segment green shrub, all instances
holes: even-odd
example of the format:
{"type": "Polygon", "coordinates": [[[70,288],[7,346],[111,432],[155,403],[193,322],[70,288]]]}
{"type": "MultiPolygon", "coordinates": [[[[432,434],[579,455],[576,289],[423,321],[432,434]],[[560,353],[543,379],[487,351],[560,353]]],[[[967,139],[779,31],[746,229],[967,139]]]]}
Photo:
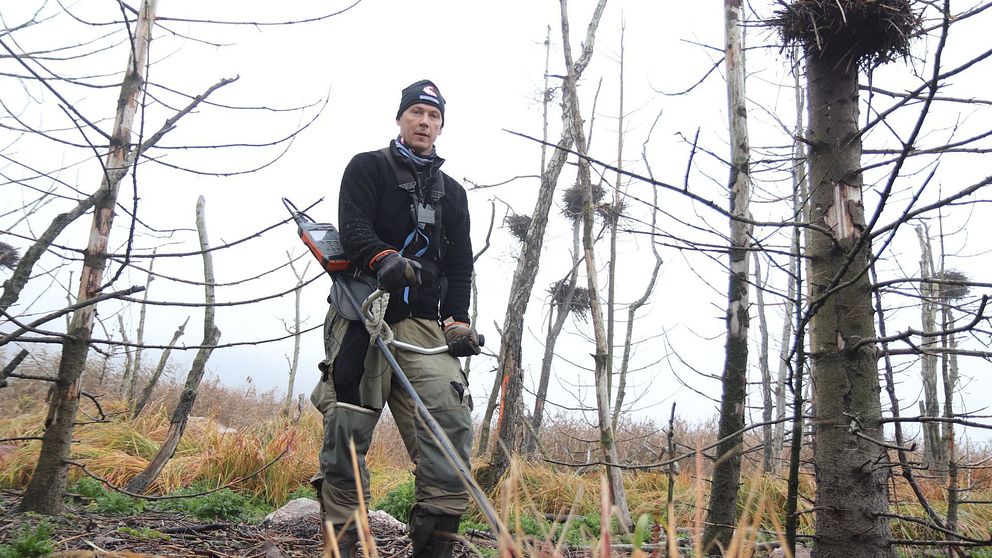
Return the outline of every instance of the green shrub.
{"type": "Polygon", "coordinates": [[[74,486],[70,491],[81,496],[96,499],[105,496],[107,492],[102,483],[90,477],[82,477],[74,486]]]}
{"type": "MultiPolygon", "coordinates": [[[[228,521],[252,519],[269,511],[267,507],[253,502],[244,496],[227,488],[200,496],[186,498],[163,500],[156,503],[154,508],[163,511],[177,511],[190,514],[198,518],[207,520],[212,519],[228,521]]],[[[204,486],[194,485],[177,491],[172,495],[195,494],[205,491],[204,486]]]]}
{"type": "Polygon", "coordinates": [[[47,522],[42,521],[34,529],[27,525],[22,526],[7,544],[0,545],[0,558],[40,558],[52,553],[55,545],[52,539],[53,530],[47,522]]]}
{"type": "Polygon", "coordinates": [[[145,505],[144,501],[116,492],[108,492],[103,495],[96,498],[94,502],[91,506],[97,511],[103,513],[126,515],[130,515],[143,512],[145,505]]]}
{"type": "Polygon", "coordinates": [[[229,489],[229,488],[189,500],[194,506],[191,512],[200,519],[236,520],[248,514],[249,502],[244,496],[229,489]]]}
{"type": "Polygon", "coordinates": [[[409,521],[410,512],[415,501],[415,497],[414,480],[412,475],[407,481],[398,485],[387,493],[383,498],[377,501],[372,503],[372,509],[385,511],[398,520],[405,523],[409,521]]]}

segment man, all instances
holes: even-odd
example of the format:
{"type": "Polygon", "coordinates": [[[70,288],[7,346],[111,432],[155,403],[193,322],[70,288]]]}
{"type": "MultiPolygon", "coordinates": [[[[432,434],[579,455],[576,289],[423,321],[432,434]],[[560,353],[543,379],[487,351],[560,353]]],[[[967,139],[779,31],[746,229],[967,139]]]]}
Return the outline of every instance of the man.
{"type": "Polygon", "coordinates": [[[472,442],[471,397],[457,358],[480,353],[479,340],[468,316],[473,259],[466,194],[462,186],[439,170],[444,160],[437,155],[434,144],[444,125],[445,102],[436,85],[425,79],[403,89],[396,119],[400,134],[386,149],[356,154],[343,172],[339,198],[339,220],[342,244],[351,264],[349,278],[337,278],[325,327],[326,358],[321,364],[323,376],[311,399],[324,413],[324,442],[321,454],[322,483],[318,481],[324,520],[334,525],[342,556],[354,556],[357,534],[353,517],[359,503],[349,444],[354,440],[366,503],[370,497],[364,458],[383,405],[388,404],[415,467],[415,501],[409,523],[414,558],[450,557],[460,519],[468,504],[468,494],[455,469],[418,418],[413,402],[397,383],[391,382],[392,372],[379,350],[371,346],[364,325],[341,298],[340,283],[347,281],[360,296],[368,294],[373,283],[391,294],[384,318],[397,340],[424,347],[449,346],[447,354],[427,355],[392,349],[396,360],[467,466],[472,442]]]}

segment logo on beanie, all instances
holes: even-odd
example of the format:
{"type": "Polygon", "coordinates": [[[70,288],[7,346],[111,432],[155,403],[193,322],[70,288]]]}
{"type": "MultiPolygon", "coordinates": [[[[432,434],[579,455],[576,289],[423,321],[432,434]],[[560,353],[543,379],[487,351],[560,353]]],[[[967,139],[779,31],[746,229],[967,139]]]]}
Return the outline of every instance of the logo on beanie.
{"type": "Polygon", "coordinates": [[[432,85],[428,85],[423,88],[424,92],[433,97],[436,99],[438,97],[438,93],[434,86],[432,85]]]}

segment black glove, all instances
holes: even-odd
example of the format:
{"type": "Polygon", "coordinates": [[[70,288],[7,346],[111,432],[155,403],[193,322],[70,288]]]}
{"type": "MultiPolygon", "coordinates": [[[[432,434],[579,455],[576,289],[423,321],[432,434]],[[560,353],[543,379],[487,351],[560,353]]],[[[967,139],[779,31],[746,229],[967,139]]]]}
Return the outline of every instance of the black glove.
{"type": "Polygon", "coordinates": [[[376,263],[375,268],[380,289],[390,293],[395,293],[406,287],[419,285],[420,281],[418,272],[419,264],[403,257],[398,252],[391,252],[376,263]]]}
{"type": "Polygon", "coordinates": [[[463,322],[451,321],[444,324],[444,335],[451,355],[457,357],[471,356],[480,354],[481,350],[479,337],[475,329],[469,324],[463,322]]]}

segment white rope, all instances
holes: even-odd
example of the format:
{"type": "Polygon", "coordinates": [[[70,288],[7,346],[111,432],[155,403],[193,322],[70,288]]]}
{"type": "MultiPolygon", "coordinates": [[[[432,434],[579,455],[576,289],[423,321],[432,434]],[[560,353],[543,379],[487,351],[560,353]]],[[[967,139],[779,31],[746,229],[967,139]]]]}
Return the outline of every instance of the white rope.
{"type": "Polygon", "coordinates": [[[370,335],[370,344],[374,345],[377,338],[382,338],[387,345],[392,342],[394,338],[393,333],[384,319],[390,296],[389,293],[383,293],[380,297],[376,298],[369,306],[369,314],[371,315],[366,317],[365,325],[370,335]]]}

